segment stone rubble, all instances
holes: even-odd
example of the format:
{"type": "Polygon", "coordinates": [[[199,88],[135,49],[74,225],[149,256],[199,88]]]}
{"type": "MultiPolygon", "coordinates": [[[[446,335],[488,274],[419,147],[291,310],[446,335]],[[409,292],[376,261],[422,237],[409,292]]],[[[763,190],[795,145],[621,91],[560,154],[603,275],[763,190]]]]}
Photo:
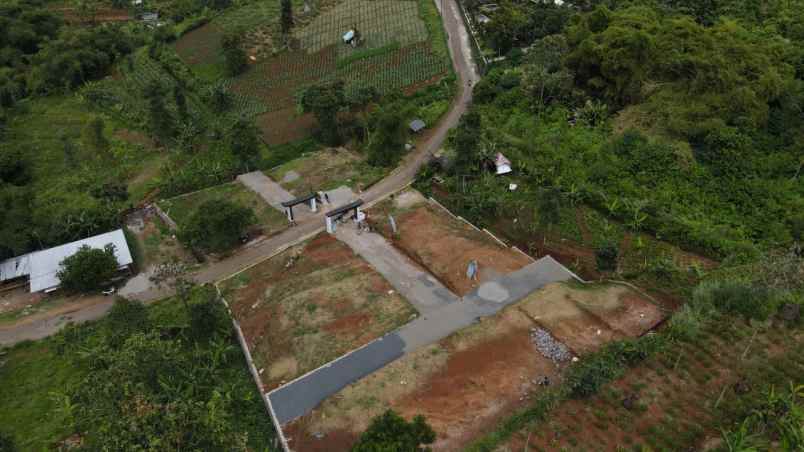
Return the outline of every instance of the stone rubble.
{"type": "Polygon", "coordinates": [[[541,328],[531,328],[530,333],[531,340],[542,355],[554,362],[557,365],[568,361],[572,358],[572,354],[567,346],[553,338],[549,332],[541,328]]]}

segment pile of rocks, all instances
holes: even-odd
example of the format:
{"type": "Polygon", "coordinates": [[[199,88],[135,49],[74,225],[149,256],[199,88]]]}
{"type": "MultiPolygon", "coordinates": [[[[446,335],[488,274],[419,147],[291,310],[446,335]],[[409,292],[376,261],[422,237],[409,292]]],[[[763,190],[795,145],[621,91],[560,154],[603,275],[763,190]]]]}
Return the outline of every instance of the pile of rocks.
{"type": "Polygon", "coordinates": [[[552,336],[549,332],[541,328],[531,328],[530,333],[531,340],[535,346],[544,356],[552,361],[556,364],[560,364],[570,360],[572,358],[572,354],[568,347],[554,338],[552,336]]]}

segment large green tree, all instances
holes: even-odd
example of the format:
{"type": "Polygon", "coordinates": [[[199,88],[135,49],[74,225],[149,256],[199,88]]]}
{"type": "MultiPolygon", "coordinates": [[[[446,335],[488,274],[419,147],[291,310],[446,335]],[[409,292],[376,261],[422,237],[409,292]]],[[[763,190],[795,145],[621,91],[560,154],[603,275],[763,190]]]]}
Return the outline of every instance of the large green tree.
{"type": "Polygon", "coordinates": [[[305,90],[302,94],[300,103],[303,111],[312,113],[316,118],[319,124],[320,130],[321,141],[328,145],[335,146],[341,143],[342,137],[339,131],[339,127],[337,115],[347,104],[346,97],[344,91],[344,83],[341,81],[323,83],[312,86],[305,90]]]}
{"type": "Polygon", "coordinates": [[[60,269],[57,274],[63,289],[79,292],[89,292],[100,289],[103,285],[109,282],[115,275],[119,266],[116,258],[114,245],[107,245],[104,249],[90,247],[85,245],[74,254],[64,259],[60,264],[60,269]]]}
{"type": "Polygon", "coordinates": [[[393,104],[383,108],[380,108],[372,114],[371,119],[370,133],[368,143],[368,161],[371,165],[386,167],[394,165],[398,162],[404,151],[407,138],[408,122],[410,113],[397,105],[393,104]]]}
{"type": "Polygon", "coordinates": [[[249,226],[253,225],[256,219],[252,210],[246,207],[240,206],[230,201],[221,199],[214,199],[205,202],[198,206],[185,222],[179,225],[179,238],[188,245],[208,252],[223,252],[229,250],[239,243],[240,238],[245,234],[249,226]]]}
{"type": "Polygon", "coordinates": [[[225,65],[228,75],[232,76],[236,76],[245,71],[248,63],[246,53],[243,49],[243,37],[241,32],[232,32],[224,35],[221,39],[221,44],[225,61],[225,65]]]}

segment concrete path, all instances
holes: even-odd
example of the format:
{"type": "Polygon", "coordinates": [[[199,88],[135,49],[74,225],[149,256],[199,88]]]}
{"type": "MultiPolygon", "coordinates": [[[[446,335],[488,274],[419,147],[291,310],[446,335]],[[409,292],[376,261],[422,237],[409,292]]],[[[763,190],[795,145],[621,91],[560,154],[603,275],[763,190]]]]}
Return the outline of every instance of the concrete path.
{"type": "MultiPolygon", "coordinates": [[[[325,399],[368,374],[421,347],[434,343],[475,322],[478,318],[494,314],[506,306],[520,300],[548,283],[571,280],[575,275],[548,256],[505,276],[482,284],[459,301],[447,303],[414,320],[400,329],[272,391],[267,394],[276,414],[278,424],[283,425],[310,412],[325,399]]],[[[417,302],[409,298],[415,307],[417,302]]]]}
{"type": "Polygon", "coordinates": [[[357,229],[350,224],[339,227],[335,236],[347,244],[376,270],[422,314],[426,315],[451,303],[457,302],[459,298],[427,272],[421,269],[406,256],[401,253],[382,236],[376,233],[370,232],[357,233],[357,229]]]}

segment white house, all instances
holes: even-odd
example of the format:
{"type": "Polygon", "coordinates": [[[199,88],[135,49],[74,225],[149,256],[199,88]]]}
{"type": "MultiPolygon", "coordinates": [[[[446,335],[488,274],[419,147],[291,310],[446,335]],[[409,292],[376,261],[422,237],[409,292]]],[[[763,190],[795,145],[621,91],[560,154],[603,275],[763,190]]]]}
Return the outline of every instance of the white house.
{"type": "Polygon", "coordinates": [[[9,259],[0,263],[0,282],[25,277],[29,279],[30,292],[50,292],[57,289],[60,283],[57,273],[61,269],[60,265],[63,260],[74,254],[83,246],[101,249],[110,244],[114,246],[119,270],[127,269],[133,262],[131,254],[124,234],[121,228],[117,230],[72,242],[48,249],[34,252],[9,259]]]}

